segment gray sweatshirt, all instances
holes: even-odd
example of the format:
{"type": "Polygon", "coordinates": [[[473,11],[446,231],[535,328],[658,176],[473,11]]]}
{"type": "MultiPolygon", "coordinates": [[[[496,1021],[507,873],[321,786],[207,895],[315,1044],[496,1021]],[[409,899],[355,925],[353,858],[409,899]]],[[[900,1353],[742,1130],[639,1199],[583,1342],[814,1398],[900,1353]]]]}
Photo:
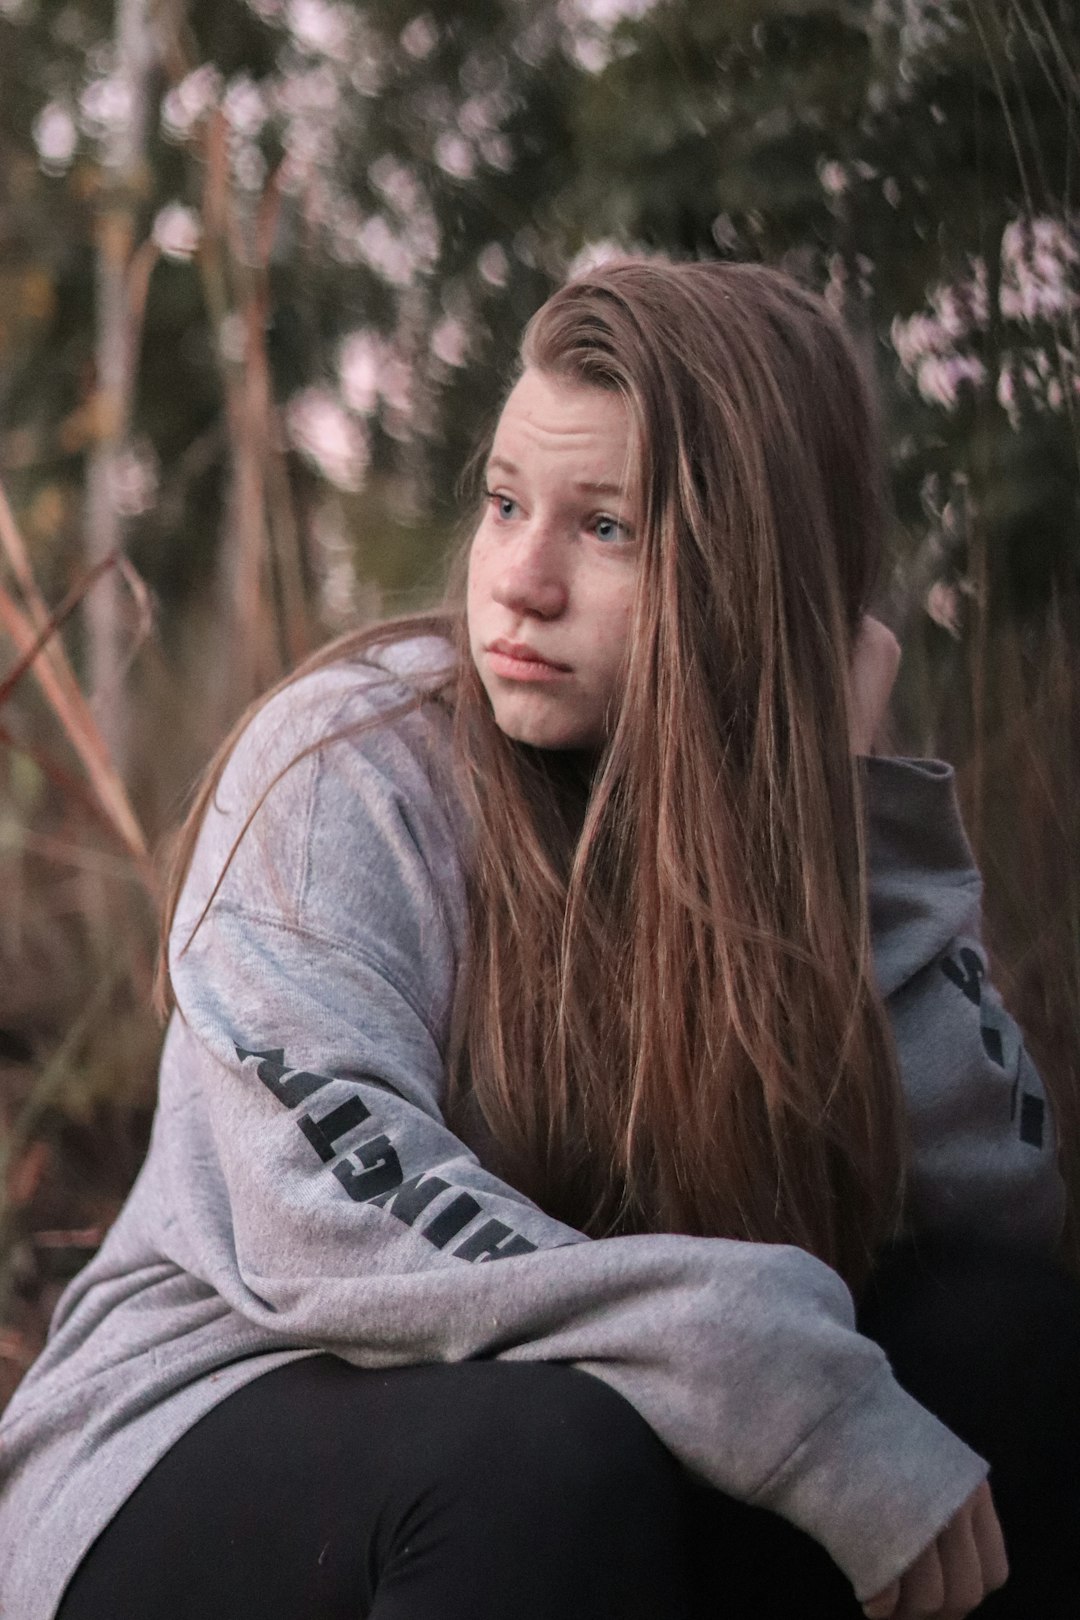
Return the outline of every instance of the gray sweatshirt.
{"type": "MultiPolygon", "coordinates": [[[[435,705],[310,755],[282,776],[256,817],[187,952],[181,951],[257,794],[302,747],[392,703],[451,657],[447,643],[424,637],[379,655],[397,679],[351,662],[303,678],[265,705],[237,744],[202,829],[172,935],[170,958],[179,1011],[167,1029],[152,1142],[142,1172],[103,1246],[61,1296],[45,1350],[20,1385],[0,1425],[0,1612],[6,1620],[50,1620],[78,1560],[154,1463],[207,1410],[251,1379],[296,1357],[326,1350],[364,1368],[489,1356],[574,1363],[622,1392],[687,1468],[725,1492],[773,1510],[819,1539],[865,1599],[906,1568],[986,1474],[986,1464],[896,1384],[883,1351],[855,1331],[850,1293],[830,1268],[795,1247],[661,1234],[590,1240],[547,1215],[494,1175],[445,1126],[441,1112],[449,1015],[465,929],[463,810],[444,789],[448,720],[435,705]]],[[[1044,1093],[1014,1025],[984,976],[979,878],[958,818],[950,769],[941,763],[874,759],[866,763],[875,969],[895,1027],[914,1150],[907,1211],[913,1229],[968,1230],[1050,1247],[1060,1231],[1062,1196],[1044,1093]]]]}

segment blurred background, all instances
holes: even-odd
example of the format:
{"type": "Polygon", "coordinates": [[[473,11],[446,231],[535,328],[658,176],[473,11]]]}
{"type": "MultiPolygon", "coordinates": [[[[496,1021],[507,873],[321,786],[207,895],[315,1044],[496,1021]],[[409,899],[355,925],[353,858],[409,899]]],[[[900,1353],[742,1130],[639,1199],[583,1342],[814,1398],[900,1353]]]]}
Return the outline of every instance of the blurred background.
{"type": "Polygon", "coordinates": [[[0,1404],[38,1349],[58,1291],[99,1242],[136,1172],[147,1138],[161,1030],[149,1006],[163,847],[200,769],[245,703],[340,628],[433,601],[461,520],[455,485],[469,450],[498,407],[522,324],[567,270],[626,248],[773,261],[825,292],[862,344],[884,398],[895,500],[891,564],[880,607],[906,647],[896,712],[897,748],[953,759],[987,891],[987,931],[999,981],[1052,1087],[1073,1181],[1080,1122],[1080,24],[1074,0],[432,0],[0,0],[0,1404]]]}

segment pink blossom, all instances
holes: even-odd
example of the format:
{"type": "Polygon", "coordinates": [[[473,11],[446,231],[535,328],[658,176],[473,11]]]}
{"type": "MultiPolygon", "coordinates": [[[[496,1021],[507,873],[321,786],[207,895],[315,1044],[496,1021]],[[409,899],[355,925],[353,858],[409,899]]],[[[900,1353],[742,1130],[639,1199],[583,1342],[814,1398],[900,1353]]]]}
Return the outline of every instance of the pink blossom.
{"type": "Polygon", "coordinates": [[[230,82],[224,96],[223,107],[231,127],[244,137],[253,138],[258,135],[266,122],[269,112],[266,100],[262,91],[247,74],[242,74],[230,82]]]}
{"type": "Polygon", "coordinates": [[[90,81],[79,97],[80,122],[87,133],[98,138],[126,129],[132,115],[132,95],[130,87],[119,75],[107,75],[90,81]]]}
{"type": "Polygon", "coordinates": [[[493,242],[483,248],[477,258],[477,267],[483,280],[492,286],[500,288],[506,285],[509,273],[509,265],[506,253],[500,244],[493,242]]]}
{"type": "Polygon", "coordinates": [[[383,154],[369,165],[367,173],[371,182],[385,199],[400,213],[405,214],[420,206],[423,195],[417,176],[414,170],[389,154],[383,154]]]}
{"type": "Polygon", "coordinates": [[[917,313],[906,319],[895,317],[890,327],[890,337],[903,368],[909,372],[914,372],[919,364],[926,356],[943,354],[950,347],[949,336],[937,315],[917,313]]]}
{"type": "Polygon", "coordinates": [[[407,54],[415,60],[424,60],[435,48],[438,42],[438,31],[434,20],[427,14],[419,14],[411,19],[400,34],[400,44],[407,54]]]}
{"type": "Polygon", "coordinates": [[[46,172],[53,175],[62,174],[69,166],[74,156],[78,141],[78,131],[70,110],[62,102],[52,101],[42,108],[34,122],[32,134],[42,165],[46,172]]]}
{"type": "Polygon", "coordinates": [[[152,230],[153,239],[163,255],[170,259],[180,261],[190,260],[198,250],[202,235],[201,221],[194,210],[174,200],[162,208],[156,215],[152,230]]]}
{"type": "Polygon", "coordinates": [[[1058,219],[1041,216],[1028,221],[1011,221],[1003,233],[1001,253],[1002,259],[1001,311],[1008,318],[1027,323],[1042,320],[1054,321],[1066,316],[1080,305],[1076,273],[1080,257],[1074,234],[1066,223],[1058,219]]]}
{"type": "Polygon", "coordinates": [[[436,162],[445,172],[455,178],[465,180],[471,178],[475,171],[475,154],[472,144],[459,133],[448,130],[438,136],[435,143],[434,154],[436,162]]]}
{"type": "Polygon", "coordinates": [[[136,443],[128,445],[118,453],[112,465],[110,487],[113,501],[119,513],[126,517],[138,517],[152,509],[157,498],[159,478],[158,458],[149,440],[141,439],[136,443]]]}
{"type": "Polygon", "coordinates": [[[481,138],[479,144],[480,153],[485,163],[491,168],[504,173],[509,172],[513,165],[513,147],[510,139],[505,133],[493,133],[481,138]]]}
{"type": "Polygon", "coordinates": [[[396,351],[391,341],[368,329],[358,329],[343,340],[338,353],[338,373],[342,399],[348,408],[359,415],[370,415],[380,401],[399,414],[408,413],[411,396],[411,374],[408,366],[396,351]]]}
{"type": "Polygon", "coordinates": [[[959,402],[960,386],[965,383],[980,384],[985,376],[985,367],[977,357],[958,354],[942,355],[927,354],[917,365],[915,375],[919,393],[929,403],[940,405],[951,412],[959,402]]]}
{"type": "Polygon", "coordinates": [[[266,178],[267,168],[266,161],[259,147],[254,142],[242,141],[232,145],[230,149],[230,165],[233,176],[240,189],[253,193],[261,191],[266,178]]]}
{"type": "Polygon", "coordinates": [[[379,383],[380,397],[391,412],[403,417],[410,411],[412,400],[412,375],[410,365],[390,347],[385,355],[380,372],[379,383]]]}
{"type": "Polygon", "coordinates": [[[222,85],[221,75],[213,64],[204,64],[190,73],[162,99],[161,112],[164,134],[176,140],[186,139],[212,108],[216,106],[220,97],[222,85]]]}
{"type": "Polygon", "coordinates": [[[360,423],[345,410],[336,395],[324,388],[309,387],[293,397],[286,406],[285,419],[290,442],[327,481],[343,491],[355,492],[361,487],[369,456],[367,437],[360,423]]]}
{"type": "Polygon", "coordinates": [[[474,139],[497,130],[508,109],[508,101],[503,93],[497,91],[470,97],[460,107],[457,118],[458,126],[465,136],[474,139]]]}
{"type": "Polygon", "coordinates": [[[818,177],[822,188],[828,196],[834,197],[838,196],[847,190],[849,184],[847,171],[843,163],[833,160],[829,160],[820,164],[818,170],[818,177]]]}
{"type": "Polygon", "coordinates": [[[571,0],[563,9],[571,17],[575,16],[604,29],[612,29],[623,19],[637,19],[648,13],[656,5],[656,0],[571,0]]]}
{"type": "Polygon", "coordinates": [[[1003,357],[1003,362],[1000,368],[996,390],[996,399],[1006,413],[1011,427],[1015,430],[1019,428],[1021,421],[1020,405],[1017,396],[1013,366],[1013,356],[1007,352],[1003,357]]]}
{"type": "Polygon", "coordinates": [[[385,218],[374,214],[364,221],[358,232],[357,245],[364,261],[390,284],[404,287],[411,281],[415,268],[415,259],[404,239],[393,231],[385,218]]]}
{"type": "Polygon", "coordinates": [[[455,368],[462,366],[465,362],[468,350],[468,331],[464,322],[453,315],[446,315],[434,328],[431,339],[431,349],[436,358],[448,366],[455,368]]]}
{"type": "Polygon", "coordinates": [[[956,586],[940,580],[932,584],[925,599],[926,612],[932,620],[957,640],[960,636],[960,617],[961,607],[960,594],[956,586]]]}
{"type": "Polygon", "coordinates": [[[347,45],[349,36],[349,18],[345,7],[328,3],[324,0],[289,0],[287,15],[288,26],[296,43],[309,53],[316,53],[331,57],[340,55],[347,45]]]}
{"type": "Polygon", "coordinates": [[[626,247],[611,239],[602,239],[586,244],[573,258],[567,268],[567,277],[573,277],[608,263],[625,257],[627,253],[626,247]]]}
{"type": "Polygon", "coordinates": [[[338,371],[342,398],[349,409],[361,415],[369,414],[375,407],[379,392],[379,373],[386,346],[384,340],[371,331],[360,329],[348,335],[342,342],[339,350],[338,371]]]}

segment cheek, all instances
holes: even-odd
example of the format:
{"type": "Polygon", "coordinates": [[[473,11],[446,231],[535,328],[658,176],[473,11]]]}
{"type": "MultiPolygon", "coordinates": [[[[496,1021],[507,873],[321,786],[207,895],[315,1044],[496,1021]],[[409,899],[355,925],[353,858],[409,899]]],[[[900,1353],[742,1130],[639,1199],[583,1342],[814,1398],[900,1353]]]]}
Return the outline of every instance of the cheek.
{"type": "Polygon", "coordinates": [[[631,632],[634,606],[634,593],[632,589],[628,589],[613,600],[609,600],[597,626],[597,645],[603,656],[606,664],[616,668],[620,667],[625,657],[631,632]]]}
{"type": "Polygon", "coordinates": [[[486,589],[483,546],[478,540],[473,542],[469,555],[466,584],[466,599],[467,615],[471,623],[475,612],[479,609],[485,597],[486,589]]]}

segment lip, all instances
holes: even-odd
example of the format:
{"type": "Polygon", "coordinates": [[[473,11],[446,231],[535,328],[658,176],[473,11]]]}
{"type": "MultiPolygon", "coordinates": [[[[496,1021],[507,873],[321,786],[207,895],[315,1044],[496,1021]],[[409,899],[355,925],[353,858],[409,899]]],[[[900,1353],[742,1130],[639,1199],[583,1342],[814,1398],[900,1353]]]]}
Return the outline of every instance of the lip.
{"type": "Polygon", "coordinates": [[[514,642],[501,638],[489,644],[487,650],[489,655],[504,672],[516,674],[525,679],[530,674],[539,675],[543,672],[554,673],[569,673],[570,667],[545,658],[533,648],[524,643],[514,642]]]}

